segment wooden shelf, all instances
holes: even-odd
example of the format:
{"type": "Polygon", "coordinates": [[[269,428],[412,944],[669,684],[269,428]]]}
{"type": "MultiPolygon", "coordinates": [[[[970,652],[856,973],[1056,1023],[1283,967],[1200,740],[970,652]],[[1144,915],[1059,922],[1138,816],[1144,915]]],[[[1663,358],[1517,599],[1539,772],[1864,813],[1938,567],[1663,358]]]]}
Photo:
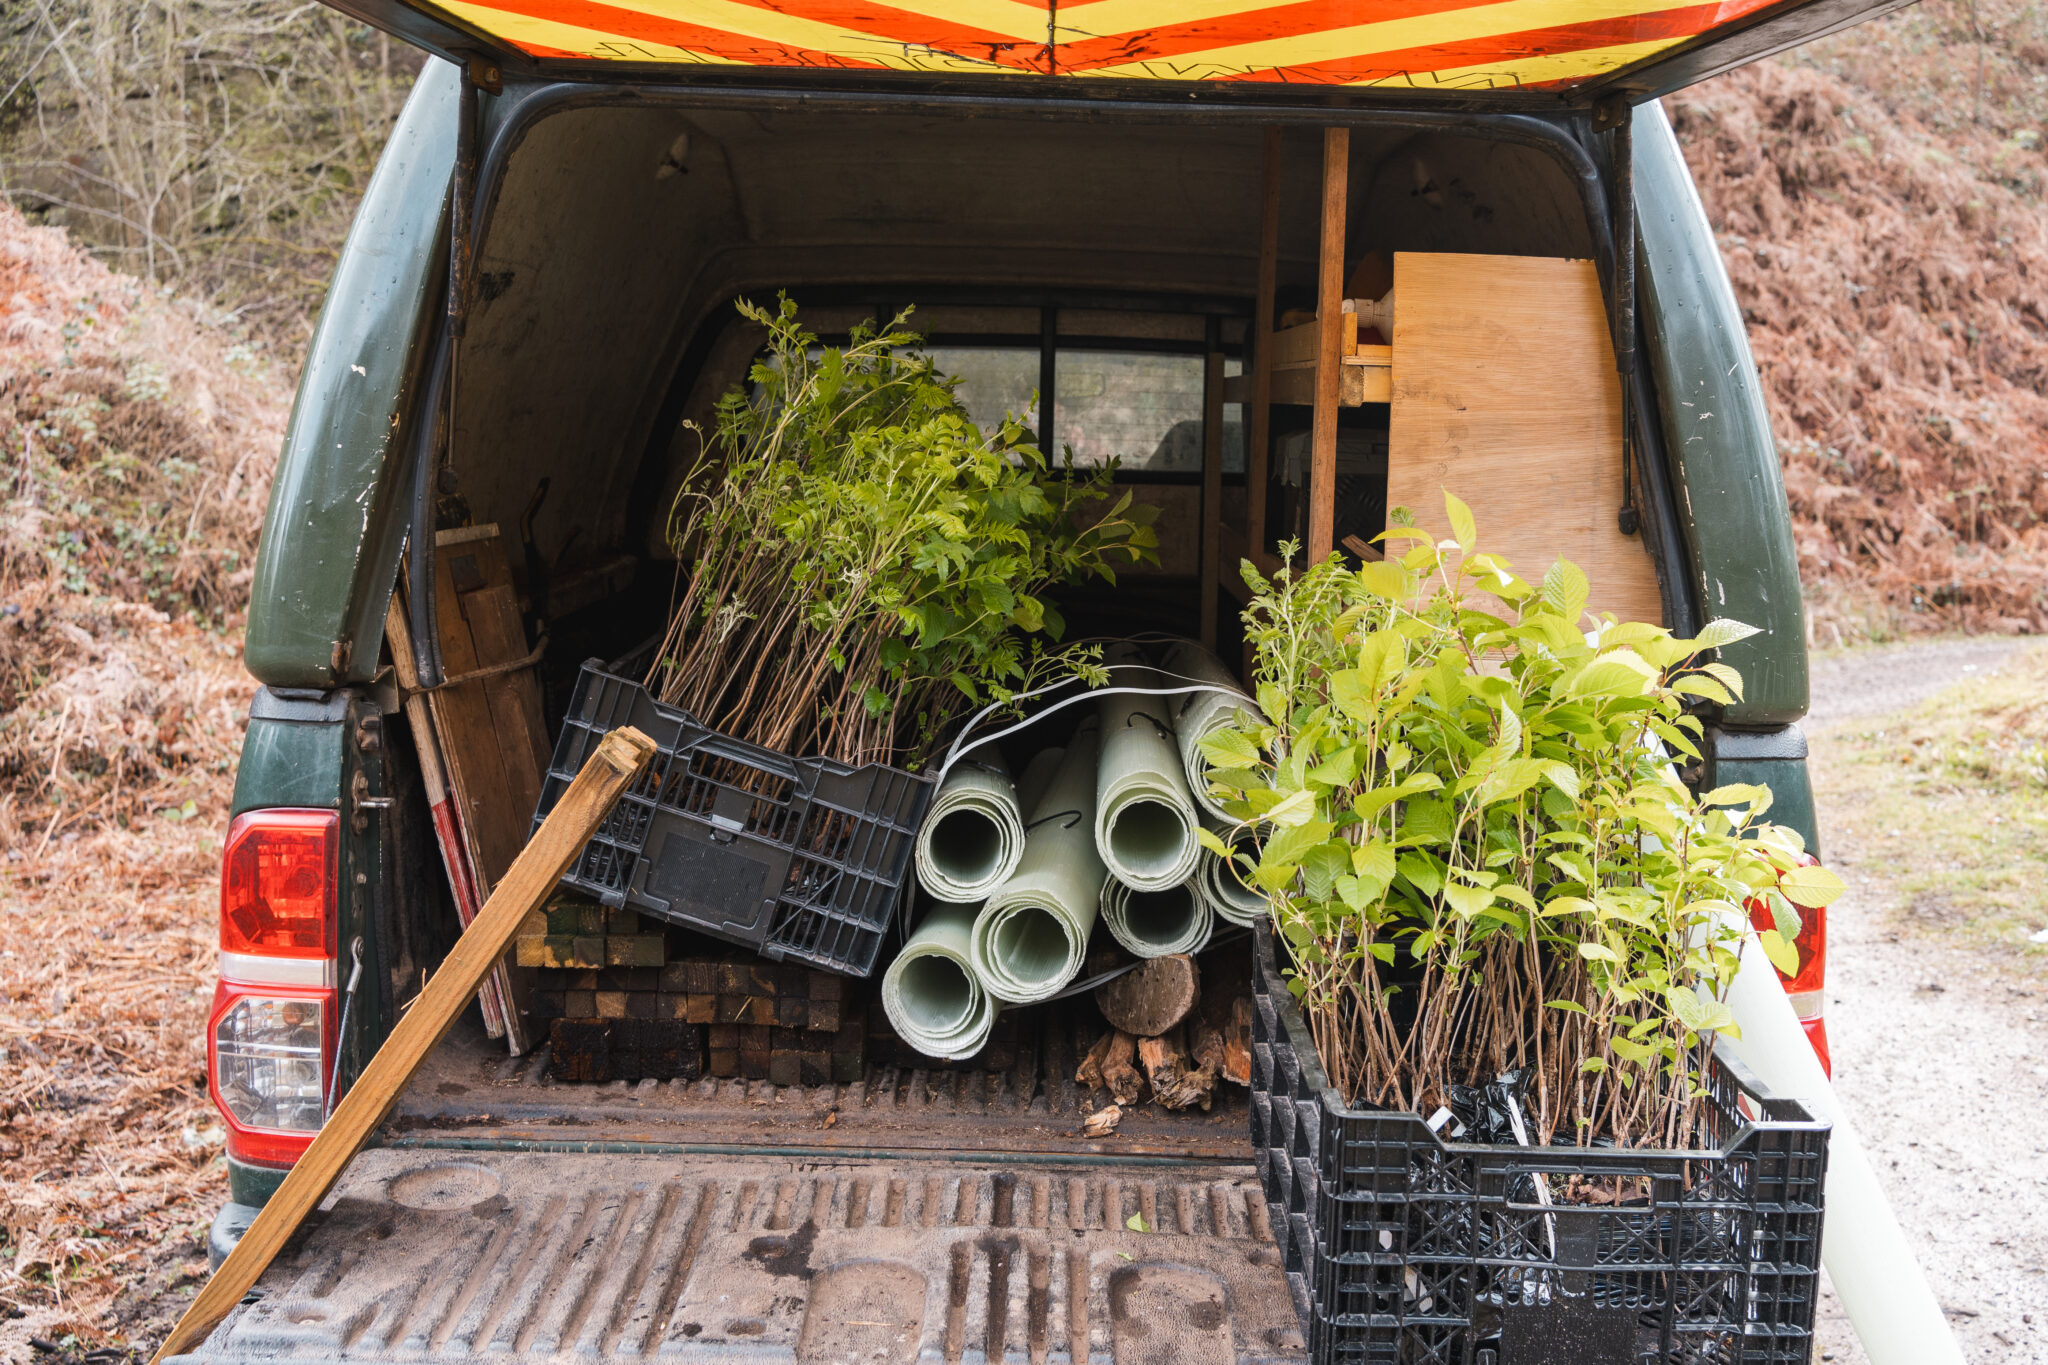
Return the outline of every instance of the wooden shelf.
{"type": "MultiPolygon", "coordinates": [[[[1368,345],[1340,360],[1338,405],[1353,408],[1369,403],[1390,403],[1392,398],[1392,347],[1368,345]]],[[[1311,406],[1314,401],[1315,367],[1313,361],[1274,367],[1271,372],[1271,403],[1311,406]]],[[[1223,397],[1226,403],[1251,403],[1251,377],[1239,375],[1224,380],[1223,397]]]]}

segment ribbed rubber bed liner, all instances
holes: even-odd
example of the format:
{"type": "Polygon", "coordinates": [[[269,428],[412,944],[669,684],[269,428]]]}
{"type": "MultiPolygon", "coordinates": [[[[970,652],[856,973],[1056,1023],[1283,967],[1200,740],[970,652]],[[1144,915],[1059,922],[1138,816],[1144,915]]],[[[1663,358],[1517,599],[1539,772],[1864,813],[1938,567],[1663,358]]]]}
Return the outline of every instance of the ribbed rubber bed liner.
{"type": "Polygon", "coordinates": [[[1186,1165],[1152,1172],[1096,1166],[498,1152],[458,1153],[380,1148],[360,1154],[312,1225],[189,1361],[383,1362],[671,1360],[681,1362],[1050,1362],[1054,1365],[1227,1365],[1300,1360],[1303,1344],[1256,1177],[1244,1167],[1186,1165]]]}

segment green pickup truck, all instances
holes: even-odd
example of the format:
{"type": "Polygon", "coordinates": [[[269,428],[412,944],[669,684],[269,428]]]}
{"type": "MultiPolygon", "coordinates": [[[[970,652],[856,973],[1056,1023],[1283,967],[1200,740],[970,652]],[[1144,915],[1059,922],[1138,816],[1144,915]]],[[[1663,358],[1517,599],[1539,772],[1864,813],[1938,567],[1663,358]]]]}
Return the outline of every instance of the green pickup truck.
{"type": "MultiPolygon", "coordinates": [[[[457,923],[385,630],[403,559],[418,582],[439,528],[493,523],[504,531],[554,707],[583,659],[621,657],[661,627],[675,574],[666,518],[717,397],[743,378],[759,343],[732,303],[787,291],[822,334],[906,307],[976,414],[1024,411],[1048,448],[1123,460],[1117,478],[1160,506],[1161,563],[1066,604],[1077,630],[1196,632],[1217,581],[1202,545],[1206,499],[1267,508],[1266,544],[1288,533],[1283,457],[1250,451],[1243,404],[1204,402],[1212,357],[1247,375],[1278,308],[1314,306],[1325,129],[1348,129],[1350,247],[1594,261],[1625,393],[1628,506],[1594,509],[1640,542],[1670,626],[1732,616],[1762,630],[1725,653],[1749,681],[1744,699],[1712,713],[1698,781],[1768,783],[1779,819],[1816,838],[1800,722],[1809,697],[1802,600],[1776,453],[1736,300],[1658,95],[1891,7],[1889,0],[1790,0],[1683,7],[1540,0],[1473,6],[1115,0],[874,5],[822,0],[329,0],[432,53],[362,202],[311,343],[263,534],[245,646],[257,687],[234,797],[209,1077],[227,1124],[231,1197],[211,1235],[222,1257],[452,942],[457,923]],[[1273,175],[1282,212],[1269,290],[1260,291],[1262,176],[1273,175]]],[[[856,1081],[807,1086],[731,1079],[570,1084],[551,1077],[545,1044],[513,1056],[472,1011],[426,1064],[303,1236],[190,1358],[208,1361],[540,1360],[1209,1362],[1300,1359],[1305,1345],[1250,1156],[1243,1091],[1090,1140],[1075,1079],[1077,1014],[1033,1010],[1001,1071],[870,1064],[856,1081]]],[[[1794,1001],[1819,1040],[1818,934],[1794,1001]]],[[[1302,414],[1275,407],[1269,440],[1302,414]]]]}

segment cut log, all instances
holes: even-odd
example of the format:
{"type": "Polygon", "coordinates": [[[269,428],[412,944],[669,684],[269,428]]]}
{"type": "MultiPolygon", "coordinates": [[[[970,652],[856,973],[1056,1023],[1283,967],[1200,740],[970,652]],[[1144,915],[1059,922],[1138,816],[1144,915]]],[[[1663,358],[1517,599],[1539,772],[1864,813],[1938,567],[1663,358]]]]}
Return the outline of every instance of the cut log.
{"type": "Polygon", "coordinates": [[[1244,1087],[1250,1084],[1252,999],[1249,984],[1240,972],[1226,971],[1226,965],[1212,958],[1205,964],[1203,996],[1199,1010],[1200,1026],[1190,1026],[1196,1063],[1212,1067],[1222,1079],[1244,1087]]]}
{"type": "Polygon", "coordinates": [[[1176,1028],[1163,1036],[1139,1040],[1138,1055],[1157,1101],[1164,1108],[1177,1110],[1199,1107],[1206,1111],[1210,1108],[1217,1074],[1214,1070],[1194,1065],[1187,1054],[1182,1029],[1176,1028]]]}
{"type": "Polygon", "coordinates": [[[1178,954],[1151,959],[1141,966],[1100,986],[1095,993],[1096,1003],[1107,1021],[1118,1029],[1138,1037],[1158,1037],[1182,1022],[1201,1000],[1198,970],[1191,955],[1178,954]]]}
{"type": "Polygon", "coordinates": [[[1127,1106],[1137,1103],[1145,1091],[1145,1076],[1134,1064],[1138,1040],[1118,1029],[1105,1034],[1097,1040],[1076,1070],[1076,1083],[1092,1090],[1107,1090],[1118,1103],[1127,1106]]]}

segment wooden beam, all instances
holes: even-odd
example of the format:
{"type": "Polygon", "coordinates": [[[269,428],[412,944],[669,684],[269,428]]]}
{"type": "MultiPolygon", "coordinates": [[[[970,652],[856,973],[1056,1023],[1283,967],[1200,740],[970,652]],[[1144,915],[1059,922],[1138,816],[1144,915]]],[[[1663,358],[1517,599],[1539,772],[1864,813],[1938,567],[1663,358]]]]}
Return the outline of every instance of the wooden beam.
{"type": "MultiPolygon", "coordinates": [[[[1247,424],[1247,544],[1263,547],[1267,532],[1267,494],[1269,479],[1271,377],[1279,227],[1279,197],[1282,151],[1281,129],[1269,126],[1265,134],[1261,203],[1261,236],[1253,330],[1252,394],[1247,424]]],[[[1234,562],[1225,579],[1236,581],[1234,562]]]]}
{"type": "Polygon", "coordinates": [[[1307,555],[1312,564],[1327,558],[1334,546],[1334,491],[1338,408],[1341,400],[1343,339],[1343,271],[1348,193],[1349,129],[1335,126],[1325,131],[1317,322],[1319,331],[1312,431],[1307,555]]]}
{"type": "Polygon", "coordinates": [[[502,956],[526,915],[542,903],[616,802],[657,751],[654,743],[639,731],[624,726],[607,734],[478,914],[273,1195],[151,1359],[153,1365],[195,1349],[245,1295],[311,1211],[319,1204],[378,1122],[502,956]]]}
{"type": "Polygon", "coordinates": [[[1224,354],[1214,349],[1207,357],[1204,391],[1205,402],[1202,501],[1202,525],[1198,579],[1203,586],[1200,608],[1200,636],[1203,646],[1214,652],[1218,623],[1217,579],[1222,567],[1219,558],[1220,547],[1223,441],[1224,354]]]}

